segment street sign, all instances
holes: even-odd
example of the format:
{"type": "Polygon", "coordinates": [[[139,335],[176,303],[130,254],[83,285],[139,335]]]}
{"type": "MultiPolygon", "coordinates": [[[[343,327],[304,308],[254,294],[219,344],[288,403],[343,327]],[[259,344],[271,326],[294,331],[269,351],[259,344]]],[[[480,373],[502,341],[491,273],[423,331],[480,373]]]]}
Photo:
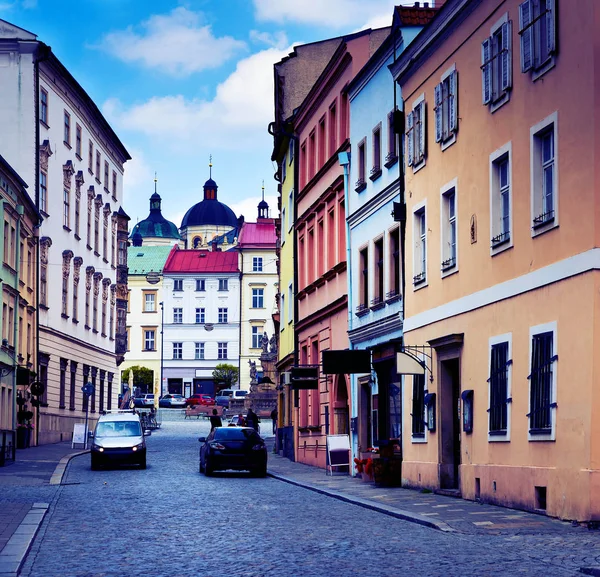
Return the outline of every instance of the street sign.
{"type": "Polygon", "coordinates": [[[90,396],[94,393],[94,385],[90,382],[89,382],[84,385],[81,389],[84,394],[85,395],[89,397],[90,396]]]}

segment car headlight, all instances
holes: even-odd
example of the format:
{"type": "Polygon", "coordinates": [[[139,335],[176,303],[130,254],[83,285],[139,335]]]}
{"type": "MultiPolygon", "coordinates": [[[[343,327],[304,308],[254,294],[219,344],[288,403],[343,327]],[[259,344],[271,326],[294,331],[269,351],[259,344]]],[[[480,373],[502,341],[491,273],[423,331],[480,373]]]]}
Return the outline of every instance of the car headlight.
{"type": "Polygon", "coordinates": [[[141,443],[137,445],[132,448],[132,449],[134,452],[138,450],[143,448],[145,446],[141,443]]]}
{"type": "Polygon", "coordinates": [[[95,450],[99,452],[103,452],[104,450],[104,448],[96,444],[93,444],[92,446],[92,450],[95,450]]]}
{"type": "Polygon", "coordinates": [[[257,444],[252,447],[252,450],[262,450],[266,447],[262,444],[257,444]]]}

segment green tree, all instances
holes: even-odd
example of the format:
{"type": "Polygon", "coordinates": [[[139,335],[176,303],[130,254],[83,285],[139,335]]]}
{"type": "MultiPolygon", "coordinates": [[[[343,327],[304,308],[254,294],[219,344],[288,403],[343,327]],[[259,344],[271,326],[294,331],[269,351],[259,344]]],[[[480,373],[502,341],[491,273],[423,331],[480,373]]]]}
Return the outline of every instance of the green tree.
{"type": "Polygon", "coordinates": [[[136,365],[122,371],[121,376],[122,382],[127,383],[129,382],[130,370],[133,370],[133,386],[142,388],[151,392],[153,391],[154,379],[154,372],[148,368],[136,365]]]}
{"type": "Polygon", "coordinates": [[[215,394],[222,389],[231,388],[238,380],[238,368],[233,365],[225,363],[221,363],[216,366],[212,374],[216,387],[215,394]]]}

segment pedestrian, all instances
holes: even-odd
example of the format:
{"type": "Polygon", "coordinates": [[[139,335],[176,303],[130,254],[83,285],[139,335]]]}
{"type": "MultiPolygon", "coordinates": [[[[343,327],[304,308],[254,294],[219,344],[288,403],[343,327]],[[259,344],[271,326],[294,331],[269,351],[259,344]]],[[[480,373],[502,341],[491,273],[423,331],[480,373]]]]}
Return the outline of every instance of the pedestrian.
{"type": "Polygon", "coordinates": [[[277,430],[277,426],[278,412],[276,406],[272,411],[270,417],[271,415],[272,423],[272,429],[273,435],[275,435],[277,430]]]}
{"type": "Polygon", "coordinates": [[[218,414],[218,413],[217,409],[213,409],[210,418],[211,427],[211,431],[217,427],[221,427],[222,426],[222,422],[221,418],[218,414]]]}
{"type": "Polygon", "coordinates": [[[241,427],[246,426],[246,421],[241,413],[240,415],[239,413],[238,418],[237,425],[241,427]]]}
{"type": "Polygon", "coordinates": [[[247,426],[253,428],[257,433],[259,429],[259,422],[260,422],[257,414],[250,408],[248,411],[246,418],[247,426]]]}

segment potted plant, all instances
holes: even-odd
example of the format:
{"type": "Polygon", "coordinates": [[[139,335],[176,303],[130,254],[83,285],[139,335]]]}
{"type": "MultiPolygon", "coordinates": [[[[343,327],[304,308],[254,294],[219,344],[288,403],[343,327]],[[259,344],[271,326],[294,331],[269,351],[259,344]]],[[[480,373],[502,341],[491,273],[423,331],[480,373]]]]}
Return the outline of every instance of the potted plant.
{"type": "Polygon", "coordinates": [[[33,430],[33,424],[30,422],[34,415],[33,411],[27,410],[26,400],[20,397],[17,400],[19,407],[17,414],[17,432],[16,430],[17,438],[17,448],[20,449],[28,448],[30,444],[31,431],[33,430]]]}

